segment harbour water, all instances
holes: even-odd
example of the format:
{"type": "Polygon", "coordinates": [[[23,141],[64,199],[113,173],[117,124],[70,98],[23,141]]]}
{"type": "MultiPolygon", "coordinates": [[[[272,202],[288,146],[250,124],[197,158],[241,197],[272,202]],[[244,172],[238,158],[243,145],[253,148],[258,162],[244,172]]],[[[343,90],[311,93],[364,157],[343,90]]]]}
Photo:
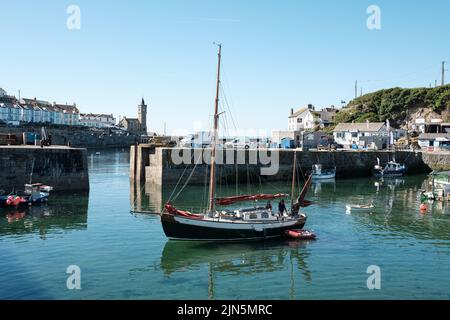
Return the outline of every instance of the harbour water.
{"type": "MultiPolygon", "coordinates": [[[[157,212],[164,201],[170,196],[171,190],[156,190],[142,186],[130,192],[128,152],[123,150],[103,151],[99,153],[89,150],[90,194],[54,194],[48,206],[34,208],[21,212],[0,210],[0,299],[400,299],[450,299],[450,207],[441,203],[434,203],[426,215],[419,212],[418,190],[422,188],[426,176],[414,176],[384,181],[376,187],[376,179],[348,179],[313,184],[308,197],[316,204],[304,210],[310,216],[306,227],[315,231],[319,238],[313,242],[283,241],[242,244],[220,244],[169,242],[164,235],[157,215],[129,212],[133,207],[145,212],[157,212]],[[68,290],[66,269],[73,264],[81,268],[81,290],[68,290]],[[381,290],[367,289],[367,268],[373,264],[381,268],[381,290]],[[368,203],[373,201],[377,209],[372,213],[345,213],[346,203],[368,203]]],[[[195,208],[205,203],[205,187],[188,187],[176,202],[180,207],[195,208]]],[[[273,190],[290,193],[290,181],[273,185],[240,185],[241,192],[273,190]]],[[[217,192],[224,194],[235,193],[236,185],[223,185],[217,192]]]]}

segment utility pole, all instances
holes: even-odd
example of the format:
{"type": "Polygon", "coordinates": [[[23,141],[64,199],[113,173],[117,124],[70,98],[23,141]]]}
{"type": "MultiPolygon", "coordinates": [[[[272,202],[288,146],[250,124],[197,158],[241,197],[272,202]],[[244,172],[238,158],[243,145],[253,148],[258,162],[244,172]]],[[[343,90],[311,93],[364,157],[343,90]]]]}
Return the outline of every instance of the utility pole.
{"type": "Polygon", "coordinates": [[[360,91],[360,96],[364,95],[363,94],[363,89],[361,86],[360,91]]]}
{"type": "Polygon", "coordinates": [[[442,64],[442,81],[441,85],[444,86],[445,84],[445,63],[447,62],[443,61],[442,64]]]}
{"type": "Polygon", "coordinates": [[[435,89],[437,86],[437,80],[435,80],[435,89]]]}
{"type": "Polygon", "coordinates": [[[357,91],[358,87],[358,82],[356,79],[355,84],[355,100],[358,96],[358,89],[357,91]]]}

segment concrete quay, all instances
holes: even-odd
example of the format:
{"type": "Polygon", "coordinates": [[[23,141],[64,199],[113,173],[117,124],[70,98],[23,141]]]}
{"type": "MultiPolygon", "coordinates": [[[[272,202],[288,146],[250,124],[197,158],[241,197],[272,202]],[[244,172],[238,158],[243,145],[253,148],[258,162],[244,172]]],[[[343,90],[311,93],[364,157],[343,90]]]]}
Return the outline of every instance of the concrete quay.
{"type": "Polygon", "coordinates": [[[8,193],[14,190],[23,190],[25,184],[30,182],[30,180],[34,183],[41,183],[53,186],[56,192],[67,191],[89,191],[89,177],[88,170],[87,153],[86,149],[76,148],[72,148],[64,146],[55,146],[42,148],[37,146],[0,146],[0,189],[8,193]]]}
{"type": "MultiPolygon", "coordinates": [[[[302,151],[296,150],[298,167],[304,172],[310,171],[314,164],[321,164],[326,168],[337,167],[337,178],[364,177],[369,177],[378,157],[382,165],[394,159],[399,162],[407,164],[409,174],[424,174],[434,170],[450,170],[450,153],[436,153],[417,151],[338,151],[334,152],[314,151],[302,151]]],[[[171,152],[182,154],[186,152],[194,154],[195,149],[157,148],[146,145],[138,145],[131,148],[130,157],[130,179],[138,183],[156,185],[172,186],[178,183],[184,184],[189,176],[189,183],[193,185],[200,185],[205,183],[205,177],[209,170],[209,165],[205,163],[198,164],[193,173],[194,161],[189,164],[177,164],[173,162],[171,152]],[[181,176],[185,177],[179,182],[181,176]]],[[[249,175],[252,181],[258,181],[261,168],[268,167],[259,163],[250,165],[248,159],[255,150],[239,150],[239,153],[245,153],[246,164],[221,164],[217,165],[217,181],[230,183],[241,182],[246,183],[249,175]]],[[[279,167],[275,175],[262,176],[262,181],[290,181],[292,174],[292,166],[294,159],[294,150],[276,149],[268,151],[268,153],[278,152],[278,159],[279,167]]],[[[223,153],[230,152],[236,163],[237,150],[228,150],[223,153]]]]}

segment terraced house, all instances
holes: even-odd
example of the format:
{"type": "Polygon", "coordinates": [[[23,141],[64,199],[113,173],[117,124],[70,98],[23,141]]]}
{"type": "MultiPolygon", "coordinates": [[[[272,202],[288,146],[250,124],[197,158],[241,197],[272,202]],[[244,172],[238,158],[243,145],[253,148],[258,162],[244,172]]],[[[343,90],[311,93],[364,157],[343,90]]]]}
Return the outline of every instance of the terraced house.
{"type": "Polygon", "coordinates": [[[4,123],[10,125],[28,124],[32,123],[41,124],[70,125],[80,125],[80,113],[76,105],[50,103],[50,102],[41,100],[24,98],[20,100],[13,96],[9,96],[6,91],[0,88],[0,123],[4,123]]]}

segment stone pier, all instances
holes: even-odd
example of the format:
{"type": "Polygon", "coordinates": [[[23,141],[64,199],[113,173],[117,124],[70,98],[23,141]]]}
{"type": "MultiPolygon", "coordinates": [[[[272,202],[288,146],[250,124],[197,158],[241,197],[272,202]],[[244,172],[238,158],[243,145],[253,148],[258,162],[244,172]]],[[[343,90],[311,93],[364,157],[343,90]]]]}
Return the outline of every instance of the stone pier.
{"type": "MultiPolygon", "coordinates": [[[[378,157],[382,165],[394,159],[398,162],[405,163],[408,168],[408,174],[427,173],[433,170],[450,170],[450,153],[438,154],[407,151],[369,151],[365,152],[351,151],[323,152],[315,151],[296,151],[298,166],[303,173],[309,172],[314,164],[322,164],[324,168],[337,168],[337,178],[369,177],[378,157]]],[[[209,169],[209,165],[203,163],[196,166],[194,173],[194,164],[176,164],[172,161],[171,152],[183,153],[188,152],[193,154],[195,150],[170,148],[152,148],[140,145],[132,149],[131,156],[131,179],[145,184],[171,186],[179,183],[184,184],[189,177],[189,184],[198,185],[205,184],[209,169]]],[[[259,164],[247,164],[253,150],[238,150],[245,153],[246,164],[217,164],[217,181],[224,183],[234,183],[238,181],[246,184],[248,180],[255,182],[259,181],[260,169],[267,166],[259,164]]],[[[292,174],[292,167],[294,159],[294,150],[278,150],[270,150],[279,153],[279,170],[273,175],[261,176],[262,181],[290,181],[292,174]]],[[[231,151],[235,160],[237,156],[235,151],[231,151]]]]}
{"type": "Polygon", "coordinates": [[[35,183],[43,183],[54,187],[55,192],[68,191],[89,191],[89,177],[88,170],[87,153],[86,149],[73,148],[62,146],[42,147],[30,146],[0,146],[0,189],[6,192],[10,192],[14,189],[19,190],[23,190],[25,184],[30,182],[35,183]]]}

